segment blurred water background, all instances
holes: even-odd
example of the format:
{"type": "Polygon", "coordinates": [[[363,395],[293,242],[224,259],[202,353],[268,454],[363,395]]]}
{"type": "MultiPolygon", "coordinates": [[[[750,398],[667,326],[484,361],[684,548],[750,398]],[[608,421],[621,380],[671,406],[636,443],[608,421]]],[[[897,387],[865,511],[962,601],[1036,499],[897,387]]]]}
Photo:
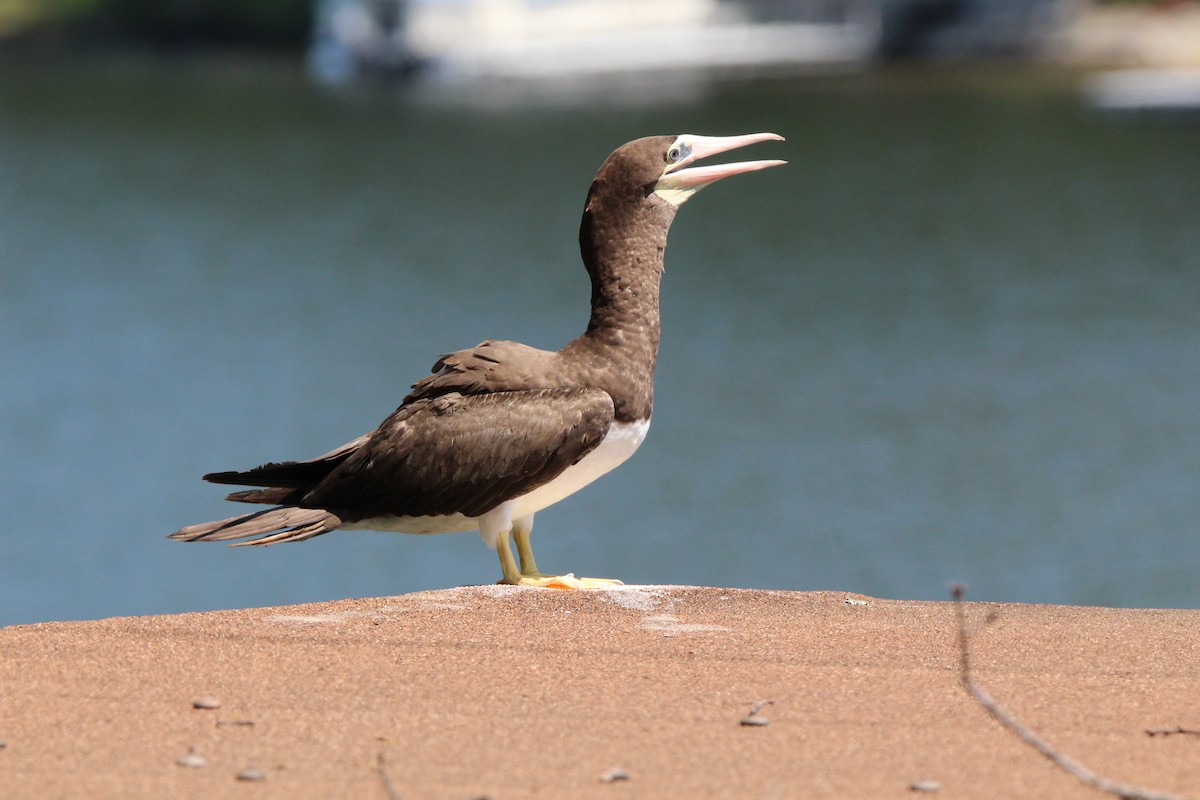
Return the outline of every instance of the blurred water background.
{"type": "Polygon", "coordinates": [[[1083,107],[1074,77],[1059,70],[897,68],[838,77],[719,84],[645,99],[612,97],[573,104],[437,103],[396,88],[320,89],[286,59],[95,56],[6,62],[0,93],[0,624],[292,603],[494,582],[499,564],[474,534],[419,537],[344,531],[292,546],[237,549],[164,540],[176,527],[235,513],[201,473],[316,455],[375,427],[441,353],[497,337],[557,349],[585,325],[589,287],[575,247],[579,213],[594,169],[620,143],[645,134],[779,132],[789,140],[738,157],[789,159],[789,166],[725,181],[694,198],[676,219],[667,256],[656,412],[648,442],[626,466],[538,517],[534,538],[542,567],[641,582],[857,592],[892,598],[942,599],[948,580],[969,582],[972,599],[1127,606],[1200,607],[1200,127],[1180,120],[1113,119],[1083,107]]]}

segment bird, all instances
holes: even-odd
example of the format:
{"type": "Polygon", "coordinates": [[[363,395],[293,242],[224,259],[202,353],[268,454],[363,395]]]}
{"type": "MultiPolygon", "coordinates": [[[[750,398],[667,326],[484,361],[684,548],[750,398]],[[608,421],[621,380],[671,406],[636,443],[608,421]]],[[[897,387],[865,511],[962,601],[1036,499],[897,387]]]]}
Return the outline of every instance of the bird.
{"type": "Polygon", "coordinates": [[[540,572],[530,542],[535,513],[571,495],[627,460],[645,440],[653,411],[653,380],[660,339],[660,288],[668,230],[680,206],[701,189],[727,177],[785,164],[778,159],[699,165],[701,159],[761,142],[784,140],[774,132],[730,136],[672,135],[640,138],[620,146],[603,162],[588,191],[579,233],[580,252],[591,282],[591,309],[586,331],[556,352],[505,340],[488,340],[470,348],[442,355],[377,429],[311,460],[274,462],[244,471],[222,471],[202,476],[208,482],[254,488],[229,493],[227,500],[271,507],[225,519],[182,527],[167,538],[188,542],[243,540],[232,546],[298,542],[337,530],[363,529],[420,534],[475,531],[499,554],[503,584],[565,589],[601,589],[620,584],[619,580],[540,572]]]}

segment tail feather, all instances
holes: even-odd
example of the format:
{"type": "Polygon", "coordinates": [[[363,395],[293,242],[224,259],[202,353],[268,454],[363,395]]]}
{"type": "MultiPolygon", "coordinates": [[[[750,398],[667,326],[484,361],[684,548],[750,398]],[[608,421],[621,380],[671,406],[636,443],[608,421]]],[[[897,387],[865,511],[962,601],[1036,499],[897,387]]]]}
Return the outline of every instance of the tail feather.
{"type": "MultiPolygon", "coordinates": [[[[369,435],[364,435],[312,460],[270,463],[245,471],[229,471],[210,473],[203,476],[204,480],[215,483],[224,484],[302,489],[310,488],[318,483],[353,454],[369,439],[369,435]]],[[[262,502],[254,499],[247,502],[262,502]]]]}
{"type": "Polygon", "coordinates": [[[188,526],[170,534],[168,538],[183,541],[222,541],[261,536],[261,538],[233,545],[265,545],[291,541],[301,541],[337,529],[343,522],[338,516],[324,509],[308,509],[289,506],[264,510],[231,518],[188,526]]]}
{"type": "Polygon", "coordinates": [[[284,505],[301,501],[305,493],[304,489],[280,488],[270,488],[232,492],[225,498],[230,501],[250,503],[258,503],[272,505],[284,505]]]}
{"type": "Polygon", "coordinates": [[[322,479],[331,469],[328,465],[305,462],[281,462],[265,464],[247,471],[228,471],[203,474],[204,481],[221,484],[296,488],[310,486],[322,479]]]}
{"type": "MultiPolygon", "coordinates": [[[[271,535],[244,542],[236,542],[230,545],[232,547],[269,545],[278,543],[303,541],[333,530],[326,526],[327,518],[321,518],[311,523],[290,528],[271,535]]],[[[336,527],[341,524],[341,520],[333,517],[337,522],[336,527]]]]}

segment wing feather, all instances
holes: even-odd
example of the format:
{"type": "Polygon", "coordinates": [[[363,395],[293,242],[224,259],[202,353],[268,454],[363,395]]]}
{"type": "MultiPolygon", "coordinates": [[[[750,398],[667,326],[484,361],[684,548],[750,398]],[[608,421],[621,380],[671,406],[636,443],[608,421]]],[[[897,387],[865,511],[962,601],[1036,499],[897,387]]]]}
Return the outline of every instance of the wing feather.
{"type": "Polygon", "coordinates": [[[299,501],[305,507],[331,509],[347,522],[382,516],[480,515],[551,480],[596,447],[607,433],[614,416],[613,399],[601,389],[561,388],[468,395],[453,393],[407,403],[384,422],[372,437],[299,501]]]}
{"type": "Polygon", "coordinates": [[[557,353],[538,349],[516,342],[501,340],[488,340],[475,347],[442,355],[432,368],[430,375],[413,384],[411,393],[403,400],[405,404],[420,399],[435,397],[455,392],[466,395],[539,389],[561,388],[561,371],[549,368],[560,358],[557,353]],[[538,375],[543,376],[544,382],[535,380],[538,375]]]}

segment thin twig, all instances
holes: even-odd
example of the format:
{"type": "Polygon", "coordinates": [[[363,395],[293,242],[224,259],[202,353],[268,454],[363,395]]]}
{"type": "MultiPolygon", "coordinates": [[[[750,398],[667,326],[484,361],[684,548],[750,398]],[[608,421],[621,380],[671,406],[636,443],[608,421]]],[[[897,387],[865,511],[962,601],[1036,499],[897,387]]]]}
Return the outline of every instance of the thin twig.
{"type": "Polygon", "coordinates": [[[383,751],[381,750],[377,756],[377,770],[381,777],[384,788],[389,800],[402,800],[401,796],[393,784],[389,775],[383,751]]]}
{"type": "Polygon", "coordinates": [[[957,619],[960,654],[960,677],[965,690],[995,719],[1057,766],[1082,782],[1098,790],[1112,794],[1125,800],[1185,800],[1182,797],[1112,780],[1099,775],[1073,759],[1059,752],[995,701],[988,693],[973,680],[970,671],[968,641],[970,635],[967,628],[963,603],[964,585],[954,584],[951,588],[957,619]]]}
{"type": "Polygon", "coordinates": [[[1166,736],[1179,734],[1186,735],[1200,735],[1200,729],[1184,728],[1186,727],[1178,726],[1173,728],[1159,728],[1147,729],[1146,732],[1150,737],[1161,736],[1166,736]]]}
{"type": "Polygon", "coordinates": [[[758,715],[763,708],[769,705],[773,705],[775,700],[761,700],[753,703],[748,713],[748,716],[753,716],[758,715]]]}

